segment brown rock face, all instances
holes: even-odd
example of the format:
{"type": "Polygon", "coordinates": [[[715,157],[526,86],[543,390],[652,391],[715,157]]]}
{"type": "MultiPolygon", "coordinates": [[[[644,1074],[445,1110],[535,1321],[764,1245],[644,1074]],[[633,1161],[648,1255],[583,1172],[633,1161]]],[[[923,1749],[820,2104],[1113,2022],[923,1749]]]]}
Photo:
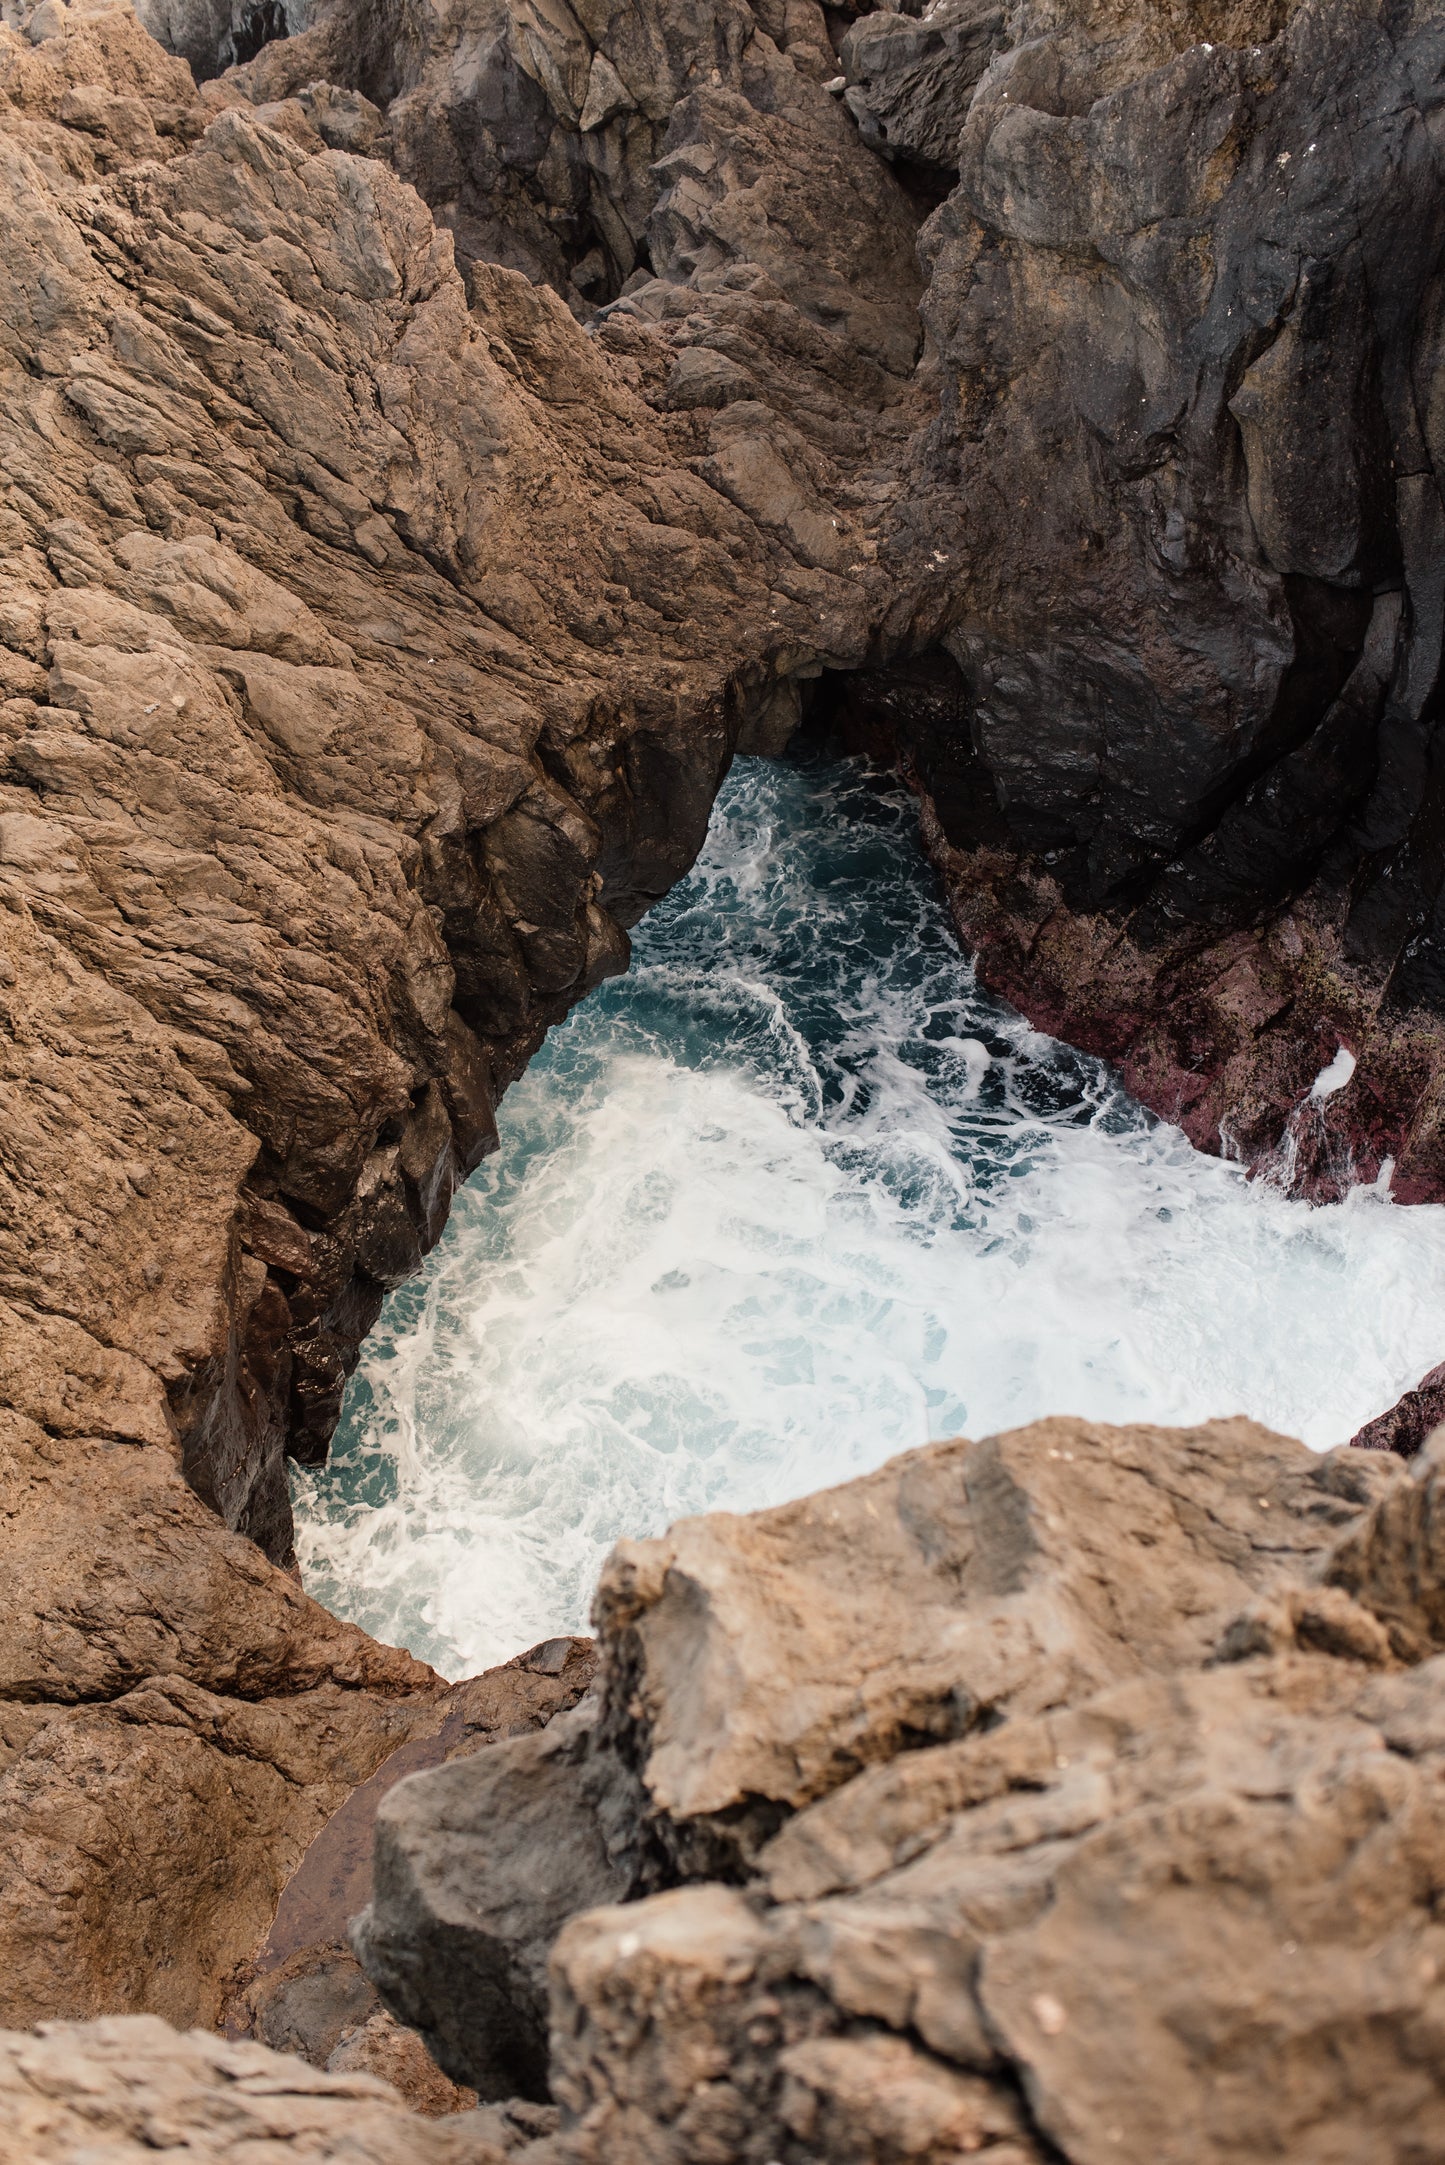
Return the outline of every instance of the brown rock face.
{"type": "Polygon", "coordinates": [[[1436,1908],[1442,1878],[1440,1453],[1427,1453],[1413,1481],[1395,1459],[1343,1450],[1320,1457],[1242,1421],[1169,1432],[1054,1421],[985,1442],[939,1445],[782,1511],[696,1520],[615,1553],[599,1591],[602,1667],[597,1718],[564,1740],[508,1746],[398,1785],[380,1813],[377,1894],[357,1944],[387,1996],[438,2040],[455,2074],[497,2077],[504,2034],[485,1991],[505,1954],[532,1970],[544,1896],[578,1908],[550,1948],[550,2083],[563,2117],[537,2165],[701,2164],[720,2157],[845,2165],[1125,2158],[1191,2165],[1314,2159],[1414,2165],[1445,2145],[1445,2096],[1434,2051],[1445,1950],[1436,1908]],[[598,1908],[578,1840],[546,1840],[560,1809],[591,1815],[617,1894],[598,1908]]]}
{"type": "MultiPolygon", "coordinates": [[[[796,165],[825,149],[877,229],[878,277],[839,299],[841,327],[826,328],[761,272],[718,290],[741,381],[770,386],[775,402],[668,403],[669,348],[632,320],[588,338],[552,292],[480,260],[464,289],[450,241],[409,186],[363,152],[382,143],[365,101],[342,89],[252,108],[233,86],[205,99],[124,8],[47,9],[0,29],[0,157],[6,174],[0,343],[0,1186],[1,1816],[5,2019],[137,2008],[212,2022],[232,1973],[255,1953],[292,1866],[342,1799],[439,1713],[432,1673],[330,1621],[293,1586],[283,1452],[324,1453],[346,1371],[382,1297],[438,1234],[454,1186],[492,1141],[495,1101],[553,1018],[627,957],[626,926],[690,864],[734,741],[796,698],[796,671],[856,660],[866,639],[870,439],[914,407],[914,276],[883,290],[883,256],[907,254],[912,212],[825,94],[775,52],[776,126],[796,165]],[[811,438],[785,420],[789,384],[822,403],[811,438]]],[[[783,187],[755,235],[779,273],[817,230],[815,202],[783,187]]],[[[717,181],[720,202],[749,194],[748,173],[717,181]]]]}
{"type": "Polygon", "coordinates": [[[501,2165],[509,2145],[492,2139],[501,2130],[479,2115],[435,2123],[415,2118],[385,2082],[365,2073],[321,2073],[255,2044],[231,2045],[195,2032],[180,2037],[156,2018],[131,2016],[82,2025],[51,2023],[39,2037],[0,2031],[0,2159],[7,2165],[103,2155],[115,2165],[140,2165],[166,2150],[207,2165],[281,2156],[305,2165],[501,2165]]]}
{"type": "MultiPolygon", "coordinates": [[[[1355,1080],[1291,1138],[1291,1168],[1320,1194],[1394,1156],[1401,1196],[1441,1194],[1439,701],[1440,6],[1438,0],[964,5],[908,23],[795,0],[472,0],[461,10],[147,0],[148,38],[127,6],[14,2],[0,24],[0,1637],[0,2009],[7,2020],[134,2008],[207,2022],[262,1940],[289,1872],[343,1798],[443,1717],[431,1672],[326,1619],[292,1584],[285,1456],[324,1454],[355,1347],[494,1136],[496,1101],[554,1020],[627,957],[627,928],[690,865],[733,750],[778,751],[810,700],[908,762],[964,936],[1031,1015],[1120,1060],[1133,1087],[1204,1140],[1264,1156],[1341,1037],[1360,1055],[1355,1080]]],[[[642,1886],[714,1858],[734,1871],[847,1760],[894,1753],[859,1677],[850,1705],[780,1732],[768,1781],[731,1803],[632,1811],[652,1748],[588,1745],[583,1721],[528,1751],[562,1785],[570,1763],[624,1770],[603,1850],[642,1886]]],[[[896,2099],[867,2140],[908,2156],[1004,2107],[965,2070],[918,2073],[909,2039],[874,2041],[870,2076],[823,2030],[792,2069],[787,2141],[837,2146],[871,2125],[860,2095],[896,2099]]],[[[1076,1563],[1060,1564],[1039,1659],[1119,1686],[1107,1616],[1076,1563]]],[[[907,1639],[922,1738],[972,1717],[933,1699],[927,1646],[907,1639]]],[[[653,1593],[617,1586],[618,1633],[646,1670],[653,1593]]],[[[1212,1589],[1209,1542],[1170,1538],[1186,1579],[1212,1589]]],[[[1013,1626],[967,1672],[1001,1692],[1013,1626]]]]}
{"type": "MultiPolygon", "coordinates": [[[[586,311],[658,327],[676,349],[675,402],[783,413],[814,440],[862,417],[778,390],[758,326],[717,312],[720,290],[771,292],[895,370],[911,364],[915,271],[898,200],[871,185],[826,114],[825,84],[928,220],[920,237],[924,347],[917,378],[939,405],[906,449],[875,458],[869,475],[891,507],[874,535],[886,581],[868,627],[895,749],[911,759],[940,816],[936,847],[984,972],[1033,1016],[1120,1063],[1132,1087],[1203,1143],[1259,1162],[1288,1142],[1280,1173],[1325,1198],[1393,1161],[1402,1200],[1442,1193],[1440,838],[1436,783],[1441,611],[1437,370],[1443,204],[1435,119],[1445,67],[1445,19],[1432,0],[1380,12],[1374,0],[1157,5],[974,0],[824,12],[809,4],[534,7],[475,0],[462,17],[414,14],[403,37],[354,0],[332,0],[226,81],[272,99],[336,72],[386,107],[390,154],[454,233],[463,263],[516,262],[586,311]],[[1340,1042],[1360,1055],[1359,1079],[1315,1120],[1288,1122],[1340,1042]],[[908,671],[924,655],[955,672],[952,719],[909,694],[908,671]]],[[[795,502],[752,443],[717,451],[706,477],[828,563],[827,501],[795,502]]]]}
{"type": "MultiPolygon", "coordinates": [[[[326,104],[203,101],[121,8],[31,45],[8,30],[6,136],[13,167],[6,613],[14,697],[5,704],[3,841],[17,1126],[10,1297],[39,1307],[29,1393],[47,1407],[84,1349],[57,1343],[66,1324],[148,1368],[163,1392],[146,1434],[176,1438],[196,1490],[283,1561],[289,1548],[281,1451],[323,1452],[358,1336],[440,1228],[451,1189],[491,1141],[494,1099],[567,1003],[627,959],[625,928],[692,860],[733,741],[795,669],[857,658],[867,539],[835,500],[868,430],[814,446],[756,397],[708,412],[664,412],[666,348],[626,320],[589,340],[550,292],[490,263],[473,267],[471,311],[446,236],[385,166],[328,146],[326,104]],[[46,1131],[72,1102],[95,1129],[85,1243],[59,1239],[75,1200],[76,1158],[46,1131]],[[142,160],[98,119],[101,78],[166,123],[142,160]]],[[[781,298],[728,293],[725,314],[781,323],[803,349],[783,370],[804,392],[824,363],[875,414],[909,400],[916,289],[870,293],[867,279],[830,335],[781,298]]],[[[776,55],[773,74],[794,92],[777,128],[806,128],[853,177],[883,253],[912,239],[908,206],[823,93],[776,55]]],[[[817,235],[780,225],[773,254],[799,254],[817,235]]]]}
{"type": "Polygon", "coordinates": [[[136,2006],[182,2022],[216,2020],[226,1978],[263,1937],[283,1884],[312,1837],[352,1789],[429,1717],[442,1685],[426,1667],[335,1622],[242,1536],[226,1532],[181,1480],[169,1450],[101,1439],[80,1445],[11,1416],[0,1435],[4,1496],[6,1620],[0,1709],[0,1942],[8,1951],[2,2001],[12,2023],[136,2006]]]}

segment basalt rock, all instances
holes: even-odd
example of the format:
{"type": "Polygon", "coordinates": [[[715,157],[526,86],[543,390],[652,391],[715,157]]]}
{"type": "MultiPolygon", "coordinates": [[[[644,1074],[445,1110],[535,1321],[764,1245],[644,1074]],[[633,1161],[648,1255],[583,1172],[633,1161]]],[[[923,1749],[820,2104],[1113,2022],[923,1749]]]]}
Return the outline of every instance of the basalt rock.
{"type": "Polygon", "coordinates": [[[942,410],[905,500],[933,556],[938,655],[958,664],[960,727],[905,714],[895,739],[921,778],[944,771],[932,843],[984,975],[1043,1025],[1118,1062],[1131,1087],[1201,1141],[1257,1163],[1275,1153],[1291,1110],[1342,1041],[1360,1056],[1359,1076],[1285,1168],[1307,1192],[1329,1196],[1393,1163],[1404,1198],[1441,1192],[1439,829],[1433,775],[1439,701],[1440,449],[1433,420],[1445,213],[1438,148],[1445,26],[1440,9],[1289,1],[1157,7],[1039,1],[1009,10],[1007,33],[960,118],[955,86],[976,62],[944,63],[946,40],[986,35],[984,10],[935,9],[925,21],[867,20],[849,33],[850,98],[916,158],[956,142],[958,183],[921,237],[942,410]]]}
{"type": "MultiPolygon", "coordinates": [[[[374,1840],[378,1811],[391,1789],[407,1774],[477,1755],[480,1749],[546,1729],[573,1708],[595,1678],[596,1656],[591,1641],[565,1638],[546,1643],[448,1692],[433,1724],[424,1726],[352,1794],[314,1839],[283,1891],[265,1944],[227,2007],[227,2030],[297,2054],[316,2067],[379,2073],[423,2113],[449,2113],[475,2102],[475,2095],[448,2082],[414,2030],[395,2021],[347,1944],[350,1920],[372,1897],[374,1840]]],[[[555,1842],[561,1830],[548,1826],[546,1840],[555,1842]]]]}
{"type": "MultiPolygon", "coordinates": [[[[1441,1546],[1436,1536],[1445,1458],[1427,1453],[1413,1482],[1397,1460],[1344,1450],[1319,1457],[1241,1421],[1185,1432],[1049,1423],[982,1443],[937,1446],[782,1510],[685,1522],[662,1541],[623,1545],[603,1573],[598,1715],[550,1757],[533,1743],[401,1783],[382,1807],[378,1886],[362,1955],[390,1992],[398,1949],[409,1943],[408,2012],[427,2004],[457,2072],[502,2081],[511,2049],[469,1952],[486,1935],[494,1968],[506,1937],[511,1889],[547,1876],[556,1902],[590,1899],[576,1842],[547,1841],[537,1822],[570,1781],[630,1897],[575,1914],[554,1941],[550,1966],[550,2086],[562,2108],[537,2165],[938,2165],[976,2152],[1006,2165],[1115,2156],[1197,2165],[1288,2157],[1407,2165],[1445,2142],[1445,2092],[1432,2042],[1442,2013],[1441,1546]]],[[[537,1905],[510,1910],[516,1953],[538,1962],[537,1905]]]]}
{"type": "Polygon", "coordinates": [[[962,129],[979,82],[993,58],[1008,45],[1006,9],[995,0],[942,0],[918,17],[904,12],[867,13],[846,32],[838,51],[847,82],[844,97],[865,141],[885,155],[931,169],[951,182],[957,174],[962,129]]]}

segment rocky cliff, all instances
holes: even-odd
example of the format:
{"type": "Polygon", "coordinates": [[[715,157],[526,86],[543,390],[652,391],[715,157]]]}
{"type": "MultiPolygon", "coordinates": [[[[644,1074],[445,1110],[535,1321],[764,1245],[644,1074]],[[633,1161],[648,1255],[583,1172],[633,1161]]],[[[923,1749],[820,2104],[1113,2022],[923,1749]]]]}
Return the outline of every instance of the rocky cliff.
{"type": "Polygon", "coordinates": [[[148,35],[128,7],[7,0],[0,29],[0,902],[0,1341],[5,1629],[0,1635],[0,2002],[7,2020],[136,2008],[211,2022],[314,1830],[396,1747],[443,1721],[438,1680],[323,1616],[291,1582],[284,1456],[324,1453],[347,1368],[385,1290],[412,1269],[493,1133],[496,1101],[552,1021],[627,955],[627,927],[689,864],[732,750],[778,750],[807,708],[908,765],[966,938],[1028,1011],[1118,1059],[1135,1088],[1206,1141],[1264,1157],[1339,1040],[1359,1056],[1354,1080],[1292,1137],[1298,1170],[1324,1190],[1393,1156],[1400,1194],[1441,1194],[1438,383],[1445,8],[1426,0],[1032,0],[875,15],[798,0],[476,0],[451,8],[147,0],[148,35]]]}
{"type": "MultiPolygon", "coordinates": [[[[741,342],[701,295],[767,277],[806,320],[906,373],[923,330],[916,380],[929,406],[904,447],[872,461],[887,507],[875,534],[886,585],[866,595],[869,670],[833,692],[864,741],[908,758],[938,817],[932,845],[955,894],[961,932],[996,983],[1048,1026],[1119,1061],[1133,1087],[1207,1146],[1263,1157],[1340,1041],[1363,1057],[1352,1097],[1292,1141],[1287,1172],[1326,1196],[1392,1158],[1402,1198],[1441,1192],[1437,1019],[1445,1000],[1435,768],[1441,610],[1438,367],[1442,225],[1440,8],[1369,1],[942,0],[879,12],[801,4],[547,7],[488,0],[442,15],[310,2],[228,83],[269,98],[333,75],[385,106],[387,152],[453,234],[464,269],[501,260],[551,284],[583,319],[639,323],[684,352],[672,394],[720,411],[763,403],[817,436],[817,397],[782,394],[767,339],[741,342]],[[856,160],[859,143],[897,183],[887,215],[856,160]],[[825,112],[824,81],[857,131],[845,144],[825,112]]],[[[215,67],[236,35],[201,13],[152,18],[157,31],[215,67]]],[[[868,412],[830,411],[829,445],[865,434],[868,412]]]]}
{"type": "Polygon", "coordinates": [[[454,2071],[494,2096],[534,2081],[526,2023],[550,2037],[550,2078],[564,2121],[538,2163],[743,2160],[882,2165],[908,2159],[1228,2161],[1424,2160],[1445,2145],[1445,2101],[1431,2040],[1440,2015],[1445,1824],[1440,1799],[1442,1436],[1409,1476],[1396,1460],[1343,1450],[1320,1457],[1242,1421],[1174,1432],[1051,1424],[912,1454],[864,1480],[753,1518],[704,1518],[614,1553],[597,1594],[602,1666],[598,1699],[542,1735],[401,1783],[381,1807],[376,1897],[357,1944],[384,1991],[454,2071]]]}
{"type": "MultiPolygon", "coordinates": [[[[79,15],[52,6],[0,31],[0,157],[5,160],[0,782],[0,1155],[5,1627],[0,1805],[5,2012],[11,2020],[130,2007],[213,2020],[230,1970],[263,1938],[280,1886],[325,1815],[410,1733],[439,1718],[431,1672],[329,1620],[291,1584],[283,1452],[324,1452],[345,1372],[386,1288],[412,1269],[494,1131],[494,1100],[555,1016],[627,955],[626,927],[692,860],[731,747],[749,729],[773,742],[797,713],[796,672],[862,654],[871,438],[853,426],[816,445],[744,400],[709,449],[710,408],[669,393],[667,350],[629,321],[596,338],[518,271],[478,264],[464,287],[449,238],[390,167],[364,156],[370,108],[346,90],[251,107],[230,87],[207,99],[122,7],[79,15]]],[[[758,340],[760,374],[897,434],[910,400],[915,288],[861,292],[885,359],[744,276],[715,306],[758,340]]],[[[805,79],[796,97],[854,180],[883,252],[912,246],[907,204],[823,91],[805,79]]]]}
{"type": "Polygon", "coordinates": [[[1118,2158],[1158,2165],[1422,2165],[1445,2149],[1442,1735],[1445,1431],[1416,1462],[1345,1449],[1322,1456],[1241,1420],[1178,1432],[1061,1422],[905,1455],[870,1477],[775,1511],[694,1520],[613,1553],[597,1595],[602,1662],[596,1691],[545,1729],[402,1780],[379,1807],[376,1892],[356,1944],[383,1992],[486,2103],[437,2123],[404,2117],[379,2084],[137,2020],[0,2038],[1,2153],[57,2162],[101,2137],[116,2160],[175,2151],[237,2161],[269,2139],[292,2157],[571,2165],[922,2165],[1091,2165],[1118,2158]]]}

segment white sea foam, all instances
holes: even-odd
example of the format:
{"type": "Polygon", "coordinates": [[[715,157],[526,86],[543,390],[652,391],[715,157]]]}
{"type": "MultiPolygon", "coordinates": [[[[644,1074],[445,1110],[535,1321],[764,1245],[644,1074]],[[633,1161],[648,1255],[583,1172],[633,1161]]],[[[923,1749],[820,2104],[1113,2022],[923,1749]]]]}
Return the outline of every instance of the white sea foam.
{"type": "Polygon", "coordinates": [[[1288,1201],[1139,1111],[1101,1065],[1046,1040],[974,985],[916,849],[912,807],[847,768],[815,760],[800,767],[741,762],[725,790],[698,870],[640,930],[635,967],[558,1030],[503,1107],[503,1149],[458,1198],[448,1232],[421,1277],[394,1297],[365,1350],[330,1467],[297,1474],[298,1546],[307,1586],[333,1608],[459,1676],[584,1620],[597,1565],[612,1541],[705,1508],[753,1508],[856,1473],[933,1436],[986,1433],[1054,1412],[1173,1421],[1243,1411],[1322,1448],[1343,1441],[1445,1354],[1445,1210],[1397,1208],[1373,1188],[1330,1210],[1288,1201]]]}

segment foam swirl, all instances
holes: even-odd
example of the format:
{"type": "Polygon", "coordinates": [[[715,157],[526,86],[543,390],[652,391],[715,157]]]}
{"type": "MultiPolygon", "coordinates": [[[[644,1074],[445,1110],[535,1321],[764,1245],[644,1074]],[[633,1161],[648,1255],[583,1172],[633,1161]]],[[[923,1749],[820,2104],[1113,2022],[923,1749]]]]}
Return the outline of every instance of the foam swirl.
{"type": "Polygon", "coordinates": [[[327,1606],[459,1675],[583,1623],[596,1566],[612,1541],[702,1509],[754,1507],[848,1477],[933,1436],[989,1432],[1059,1411],[1112,1420],[1184,1421],[1243,1410],[1320,1448],[1343,1441],[1439,1358],[1445,1279],[1445,1208],[1396,1209],[1371,1189],[1330,1210],[1296,1203],[1199,1153],[1128,1098],[1105,1066],[1041,1036],[979,986],[955,944],[905,796],[849,763],[812,753],[795,763],[738,762],[720,798],[700,864],[639,930],[633,972],[592,996],[550,1040],[503,1106],[502,1148],[457,1198],[448,1231],[418,1278],[393,1297],[364,1350],[329,1466],[294,1475],[302,1575],[327,1606]]]}

